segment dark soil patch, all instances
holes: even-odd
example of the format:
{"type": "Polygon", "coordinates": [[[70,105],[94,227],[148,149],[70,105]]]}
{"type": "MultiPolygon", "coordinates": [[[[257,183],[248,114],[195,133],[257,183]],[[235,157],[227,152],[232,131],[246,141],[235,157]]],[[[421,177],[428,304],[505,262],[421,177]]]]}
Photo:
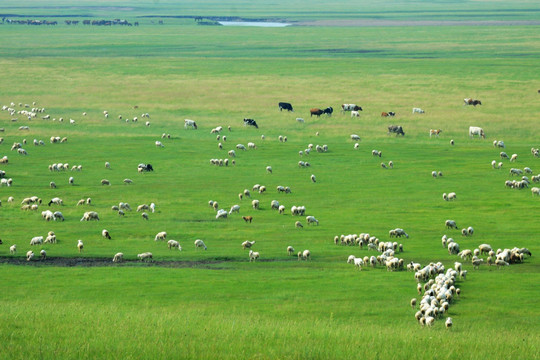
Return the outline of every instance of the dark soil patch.
{"type": "MultiPolygon", "coordinates": [[[[25,257],[16,256],[18,257],[0,257],[0,264],[5,264],[23,266],[35,266],[39,267],[43,266],[66,267],[121,267],[125,266],[142,267],[186,268],[201,268],[217,270],[224,268],[214,266],[226,262],[247,262],[247,259],[239,261],[235,259],[227,258],[207,259],[203,260],[191,261],[163,260],[157,261],[145,262],[138,260],[125,260],[120,263],[113,263],[111,259],[107,258],[76,258],[54,257],[47,257],[45,260],[37,259],[27,262],[25,257]]],[[[256,262],[264,262],[287,261],[298,260],[294,257],[286,259],[261,259],[256,262]]]]}

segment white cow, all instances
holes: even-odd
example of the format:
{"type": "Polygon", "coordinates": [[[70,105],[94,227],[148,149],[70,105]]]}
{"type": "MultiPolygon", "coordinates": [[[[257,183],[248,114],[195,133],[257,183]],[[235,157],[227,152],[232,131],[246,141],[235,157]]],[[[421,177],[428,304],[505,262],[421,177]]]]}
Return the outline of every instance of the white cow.
{"type": "Polygon", "coordinates": [[[471,126],[469,128],[469,136],[471,137],[475,137],[473,136],[477,135],[485,139],[485,135],[483,129],[479,127],[471,126]]]}

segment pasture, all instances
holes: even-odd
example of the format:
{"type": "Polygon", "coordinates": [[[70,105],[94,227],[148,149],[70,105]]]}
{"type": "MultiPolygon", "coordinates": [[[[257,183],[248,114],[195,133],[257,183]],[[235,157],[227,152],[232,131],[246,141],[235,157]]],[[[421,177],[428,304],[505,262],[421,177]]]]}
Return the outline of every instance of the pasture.
{"type": "MultiPolygon", "coordinates": [[[[10,163],[0,165],[14,184],[0,187],[0,268],[2,272],[0,311],[0,359],[88,359],[253,358],[333,359],[359,357],[367,359],[538,358],[539,290],[538,236],[540,199],[528,189],[505,189],[510,168],[530,167],[535,175],[540,174],[540,159],[531,155],[531,148],[539,148],[539,26],[355,27],[292,26],[281,29],[205,27],[181,19],[167,20],[161,27],[142,17],[140,27],[92,27],[0,25],[0,68],[5,76],[0,84],[0,106],[26,104],[47,109],[32,119],[0,110],[0,157],[7,155],[10,163]],[[403,262],[441,262],[449,269],[459,260],[468,272],[467,280],[456,280],[462,294],[430,329],[419,326],[409,302],[418,295],[413,271],[387,271],[384,265],[359,271],[346,262],[349,256],[381,255],[364,247],[334,245],[334,235],[368,233],[381,240],[403,243],[403,262]],[[442,234],[454,238],[464,250],[486,243],[496,249],[527,247],[533,254],[522,262],[498,269],[485,263],[478,269],[440,246],[442,234]],[[241,212],[219,220],[207,201],[216,200],[223,209],[239,204],[241,212]],[[30,238],[55,231],[59,243],[30,246],[30,238]],[[311,250],[312,261],[299,261],[286,253],[287,246],[311,250]],[[318,218],[318,226],[289,213],[292,205],[306,205],[306,214],[318,218]],[[34,195],[44,200],[37,211],[21,211],[21,200],[34,195]],[[167,249],[166,241],[153,241],[160,230],[181,243],[182,251],[167,249]],[[209,159],[225,159],[230,149],[236,149],[235,165],[214,166],[209,159]],[[261,258],[252,263],[240,243],[250,239],[261,258]],[[339,110],[342,103],[355,103],[363,107],[358,118],[339,110]],[[62,211],[66,221],[44,221],[41,210],[62,211]],[[145,221],[135,207],[154,202],[157,210],[145,221]],[[333,106],[333,116],[310,117],[310,108],[333,106]],[[48,171],[49,164],[82,165],[82,171],[48,171]],[[469,125],[483,127],[487,139],[468,138],[469,125]],[[328,152],[298,156],[310,145],[328,145],[328,152]],[[121,216],[110,207],[127,201],[133,210],[121,216]],[[406,136],[387,135],[388,125],[402,125],[406,136]],[[97,211],[100,221],[79,222],[85,211],[97,211]],[[389,238],[389,229],[404,228],[410,238],[389,238]],[[10,150],[13,143],[27,140],[25,156],[10,150]],[[139,262],[136,254],[152,251],[154,262],[139,262]],[[154,172],[137,173],[138,163],[152,163],[154,172]],[[291,102],[295,112],[278,111],[279,101],[291,102]],[[482,106],[463,106],[466,96],[482,100],[482,106]],[[286,206],[285,215],[269,207],[273,199],[286,206]],[[243,127],[243,118],[255,118],[260,128],[243,127]],[[515,163],[499,157],[500,151],[519,155],[515,163]],[[197,121],[198,130],[184,129],[185,118],[197,121]],[[445,219],[455,219],[460,230],[445,229],[445,219]],[[253,141],[258,148],[242,151],[234,147],[253,141]],[[462,237],[460,228],[474,226],[474,236],[462,237]],[[457,192],[456,201],[443,201],[442,193],[457,192]],[[64,206],[46,205],[53,197],[63,198],[64,206]],[[113,264],[112,256],[123,251],[125,262],[113,264]],[[218,125],[224,127],[220,140],[210,131],[218,125]],[[263,195],[251,189],[256,183],[268,187],[263,195]],[[193,247],[196,238],[208,245],[207,251],[193,247]],[[50,136],[67,137],[66,143],[50,143],[50,136]],[[277,193],[278,185],[291,187],[291,194],[277,193]],[[443,327],[446,316],[454,318],[451,330],[443,327]],[[439,137],[429,137],[429,129],[443,129],[439,137]],[[494,148],[492,140],[503,140],[507,148],[494,148]],[[502,169],[492,169],[491,160],[503,161],[502,169]],[[77,252],[77,239],[84,240],[84,252],[77,252]],[[252,199],[260,200],[260,210],[251,209],[252,199]],[[37,255],[28,263],[25,256],[29,249],[37,255]],[[413,106],[425,109],[425,114],[412,114],[413,106]],[[102,228],[110,231],[111,240],[101,237],[102,228]],[[397,113],[394,118],[379,116],[389,110],[397,113]],[[349,135],[359,134],[358,150],[349,135]],[[237,196],[246,189],[251,190],[251,198],[237,196]],[[90,196],[92,205],[75,205],[90,196]],[[47,251],[47,260],[39,260],[39,250],[47,251]],[[309,161],[311,167],[298,167],[298,161],[309,161]],[[443,177],[432,178],[431,171],[442,171],[443,177]],[[44,140],[44,146],[33,146],[33,139],[44,140]],[[383,152],[380,158],[371,155],[373,148],[383,152]],[[381,168],[391,160],[393,169],[381,168]],[[253,215],[252,224],[241,219],[253,215]],[[8,249],[16,243],[16,255],[8,249]]],[[[313,13],[302,13],[298,1],[272,10],[272,17],[319,21],[324,4],[315,2],[313,13]]],[[[163,8],[144,4],[127,13],[131,20],[144,13],[163,15],[163,9],[180,9],[171,2],[162,1],[163,8]]],[[[521,1],[509,17],[533,20],[537,5],[521,1]]],[[[460,17],[457,4],[427,7],[450,21],[460,17]]],[[[210,4],[202,3],[200,10],[186,1],[184,13],[214,15],[210,4]]],[[[483,16],[496,20],[505,10],[491,1],[483,16]]],[[[366,13],[400,20],[406,13],[386,13],[377,6],[366,13]]],[[[240,16],[262,16],[262,4],[253,2],[240,16]]],[[[105,16],[110,12],[81,8],[72,12],[105,16]]],[[[349,18],[336,10],[333,19],[349,18]]],[[[55,9],[46,8],[41,13],[53,16],[55,9]]],[[[39,14],[41,10],[27,8],[27,14],[39,14]]]]}

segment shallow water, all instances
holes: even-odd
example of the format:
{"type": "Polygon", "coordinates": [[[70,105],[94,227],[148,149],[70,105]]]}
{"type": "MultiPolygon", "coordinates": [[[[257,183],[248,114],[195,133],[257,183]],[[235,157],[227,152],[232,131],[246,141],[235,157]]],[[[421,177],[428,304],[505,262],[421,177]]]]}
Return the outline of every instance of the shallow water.
{"type": "Polygon", "coordinates": [[[287,23],[269,22],[256,22],[234,21],[219,21],[219,24],[226,26],[245,26],[266,27],[285,27],[290,25],[292,25],[287,23]]]}

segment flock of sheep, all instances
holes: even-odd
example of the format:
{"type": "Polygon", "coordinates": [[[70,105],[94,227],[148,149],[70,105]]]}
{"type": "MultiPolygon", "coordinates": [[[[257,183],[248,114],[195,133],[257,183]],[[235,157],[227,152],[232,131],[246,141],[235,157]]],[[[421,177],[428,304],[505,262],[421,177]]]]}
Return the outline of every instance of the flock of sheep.
{"type": "MultiPolygon", "coordinates": [[[[460,295],[460,289],[455,287],[456,281],[466,279],[467,273],[460,262],[455,262],[454,269],[446,269],[442,263],[431,263],[424,266],[413,262],[405,265],[405,260],[395,255],[403,252],[404,244],[390,241],[382,241],[368,233],[334,236],[335,245],[365,247],[368,251],[376,251],[379,255],[363,256],[350,255],[347,259],[347,263],[352,264],[359,270],[366,266],[372,267],[383,266],[389,271],[409,270],[414,271],[418,294],[423,296],[419,303],[419,309],[414,316],[421,325],[432,326],[436,319],[446,314],[455,297],[460,295]]],[[[514,263],[523,262],[525,255],[531,256],[530,250],[524,248],[500,249],[495,252],[488,244],[482,244],[476,249],[468,249],[460,250],[459,244],[451,237],[444,235],[441,242],[450,254],[471,262],[475,270],[484,263],[501,267],[514,263]],[[487,255],[486,259],[481,257],[487,255]]],[[[217,166],[236,165],[236,151],[257,151],[258,147],[253,141],[246,145],[239,143],[227,152],[227,157],[221,159],[211,158],[210,163],[217,166]]],[[[531,180],[522,173],[533,174],[528,166],[522,170],[513,168],[509,171],[512,176],[521,176],[520,180],[505,181],[506,186],[519,189],[528,187],[530,182],[540,182],[540,175],[532,176],[531,180]]],[[[268,193],[265,185],[255,184],[251,190],[245,189],[237,194],[240,202],[248,198],[252,199],[249,208],[255,212],[261,209],[261,200],[251,198],[252,192],[263,196],[268,193]]],[[[218,201],[210,200],[207,204],[216,212],[215,219],[225,220],[240,213],[241,205],[236,203],[226,207],[219,206],[218,201]]],[[[302,205],[292,205],[289,213],[294,217],[305,217],[306,225],[319,225],[319,221],[315,216],[306,214],[306,207],[302,205]]],[[[34,107],[30,110],[15,110],[16,105],[12,103],[1,108],[13,115],[18,114],[32,119],[46,110],[34,107]]],[[[305,157],[313,153],[325,154],[329,151],[328,145],[310,144],[297,152],[300,157],[305,157]]],[[[166,241],[168,249],[183,251],[179,240],[168,239],[165,230],[156,234],[154,241],[159,242],[166,241]]],[[[21,200],[21,210],[37,210],[43,201],[37,195],[21,200]]],[[[82,165],[70,165],[66,163],[54,163],[47,166],[50,172],[68,171],[82,171],[82,165]]],[[[261,258],[261,254],[253,249],[257,241],[244,241],[241,245],[244,250],[249,249],[248,258],[250,262],[255,262],[261,258]]],[[[45,243],[56,244],[56,235],[51,230],[46,237],[36,236],[30,240],[30,246],[41,245],[45,243]]],[[[41,215],[45,221],[64,221],[64,215],[59,211],[44,210],[41,215]]],[[[218,147],[221,151],[227,143],[227,135],[223,135],[224,128],[219,126],[211,129],[211,134],[217,134],[218,147]]],[[[289,245],[286,250],[289,256],[296,254],[299,260],[312,260],[311,250],[296,251],[289,245]]],[[[280,215],[285,214],[287,207],[277,200],[268,201],[269,207],[280,215]]],[[[389,229],[389,238],[409,238],[409,234],[401,228],[389,229]]],[[[128,203],[121,202],[118,206],[114,205],[110,208],[121,216],[132,209],[128,203]]],[[[150,205],[142,204],[137,207],[143,219],[148,220],[149,216],[144,210],[155,212],[155,203],[150,205]]],[[[95,211],[85,211],[80,221],[100,221],[99,214],[95,211]]],[[[14,143],[11,149],[22,155],[29,154],[23,147],[27,142],[25,138],[21,143],[14,143]]],[[[153,261],[153,255],[150,251],[137,254],[139,261],[153,261]]],[[[0,171],[1,185],[12,186],[13,178],[5,179],[6,172],[0,171]]],[[[277,194],[290,194],[293,190],[288,186],[277,185],[277,194]]],[[[50,144],[67,143],[67,137],[51,136],[50,144]]],[[[48,206],[64,206],[62,198],[56,197],[48,201],[48,206]]],[[[198,130],[197,124],[193,120],[185,119],[185,129],[198,130]]],[[[461,230],[461,236],[472,237],[475,230],[470,226],[461,230]]],[[[452,201],[458,199],[455,192],[443,193],[444,201],[452,201]]],[[[446,220],[445,225],[448,230],[459,230],[454,220],[446,220]]],[[[207,250],[207,246],[202,239],[196,239],[194,243],[195,248],[207,250]]],[[[514,154],[510,157],[504,152],[500,152],[501,160],[516,161],[518,155],[514,154]]],[[[124,253],[119,252],[113,255],[112,262],[117,263],[124,261],[124,253]]],[[[354,149],[359,149],[360,135],[352,134],[349,138],[355,142],[354,149]]],[[[138,172],[154,170],[150,164],[139,164],[138,172]]],[[[80,199],[76,206],[91,205],[91,198],[80,199]]],[[[83,241],[79,239],[76,244],[77,252],[82,253],[84,249],[83,241]]],[[[506,148],[505,142],[495,140],[493,144],[495,148],[506,148]]],[[[502,169],[503,163],[492,160],[492,169],[502,169]]],[[[393,161],[380,164],[383,169],[392,169],[394,165],[393,161]]],[[[310,167],[310,162],[300,160],[297,165],[301,168],[310,167]]],[[[35,256],[33,250],[29,250],[26,255],[27,261],[32,261],[35,256]]],[[[112,237],[108,230],[102,229],[102,237],[110,240],[112,237]]],[[[265,170],[270,177],[275,169],[270,165],[266,165],[265,170]]],[[[382,157],[382,151],[374,149],[371,153],[374,157],[382,157]]],[[[301,230],[304,226],[300,220],[295,220],[294,227],[301,230]]],[[[10,247],[10,254],[14,255],[17,251],[17,245],[13,243],[10,247]]],[[[33,139],[34,146],[43,146],[45,141],[33,139]]],[[[254,216],[242,216],[246,223],[252,223],[254,216]]],[[[9,164],[8,156],[3,156],[0,160],[0,164],[9,164]]],[[[441,171],[432,171],[433,178],[444,176],[441,171]]],[[[312,174],[308,177],[311,183],[317,183],[316,175],[312,174]]],[[[539,150],[534,148],[530,150],[534,157],[539,157],[539,150]]],[[[540,190],[536,187],[532,187],[532,195],[540,195],[540,190]]],[[[279,135],[278,140],[282,143],[287,142],[287,136],[279,135]]],[[[450,328],[453,323],[452,318],[447,318],[445,325],[450,328]]],[[[40,250],[40,257],[43,261],[47,255],[45,250],[40,250]]],[[[429,134],[438,136],[441,131],[431,129],[429,134]]],[[[418,301],[412,298],[410,305],[415,309],[418,301]]],[[[414,108],[412,113],[424,114],[423,110],[414,108]]],[[[110,181],[102,178],[101,185],[110,185],[110,181]]],[[[160,148],[165,146],[157,139],[154,144],[160,148]]],[[[130,185],[134,182],[127,177],[123,182],[130,185]]],[[[73,185],[75,179],[70,176],[68,183],[73,185]]],[[[170,134],[163,133],[162,138],[170,138],[170,134]]],[[[56,188],[56,183],[50,182],[50,188],[56,188]]],[[[143,113],[142,118],[149,118],[149,113],[143,113]]],[[[44,115],[43,120],[50,120],[50,115],[44,115]]],[[[125,122],[138,122],[136,117],[125,122]]],[[[109,117],[108,111],[103,111],[104,117],[109,117]]],[[[110,170],[110,165],[107,161],[105,168],[110,170]]],[[[70,119],[70,124],[76,124],[75,120],[70,119]]],[[[12,203],[14,199],[10,197],[7,202],[12,203]]],[[[263,134],[260,141],[267,139],[263,134]]],[[[29,130],[28,126],[19,130],[29,130]]],[[[150,126],[150,122],[146,121],[146,126],[150,126]]],[[[0,137],[0,144],[4,141],[0,137]]]]}

